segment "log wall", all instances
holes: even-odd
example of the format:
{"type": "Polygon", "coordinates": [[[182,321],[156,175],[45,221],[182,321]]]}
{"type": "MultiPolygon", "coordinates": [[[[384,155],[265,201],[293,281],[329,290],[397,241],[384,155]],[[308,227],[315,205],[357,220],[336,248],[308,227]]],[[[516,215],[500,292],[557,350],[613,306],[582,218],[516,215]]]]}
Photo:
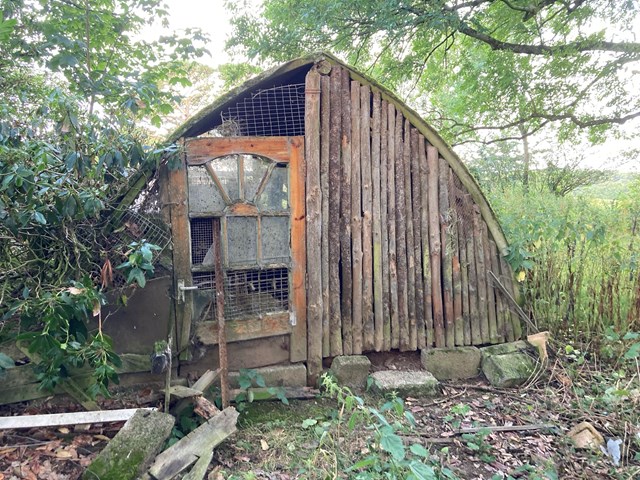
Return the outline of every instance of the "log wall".
{"type": "Polygon", "coordinates": [[[413,350],[420,348],[491,344],[512,340],[521,334],[519,320],[510,308],[509,300],[495,284],[494,274],[509,292],[515,292],[512,272],[500,254],[477,205],[436,147],[430,144],[383,92],[349,77],[349,71],[334,65],[330,70],[313,68],[309,74],[315,79],[320,76],[320,113],[305,127],[306,145],[319,145],[319,153],[307,157],[307,172],[314,172],[313,184],[320,188],[320,195],[307,195],[307,220],[312,219],[316,246],[308,245],[307,273],[307,304],[315,324],[308,334],[317,346],[309,351],[309,366],[320,366],[323,357],[372,351],[413,350]]]}

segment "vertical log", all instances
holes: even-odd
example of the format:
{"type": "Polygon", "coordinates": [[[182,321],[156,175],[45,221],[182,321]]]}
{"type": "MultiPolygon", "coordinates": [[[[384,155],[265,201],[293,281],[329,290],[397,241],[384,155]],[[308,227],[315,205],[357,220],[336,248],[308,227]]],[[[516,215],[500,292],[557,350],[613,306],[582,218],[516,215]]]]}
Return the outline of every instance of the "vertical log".
{"type": "MultiPolygon", "coordinates": [[[[342,340],[341,336],[342,324],[340,298],[339,259],[340,255],[340,203],[341,181],[340,171],[341,151],[340,145],[341,122],[340,96],[341,72],[340,68],[333,68],[331,74],[330,97],[330,122],[329,183],[329,271],[330,349],[333,356],[342,354],[342,340]]],[[[314,332],[309,332],[309,335],[314,335],[314,332]]]]}
{"type": "Polygon", "coordinates": [[[416,306],[415,301],[415,268],[414,245],[413,214],[413,207],[411,187],[411,169],[410,164],[413,153],[411,150],[411,125],[409,120],[405,118],[404,127],[403,167],[404,171],[404,194],[405,210],[406,232],[406,251],[407,273],[407,300],[408,320],[407,324],[408,330],[409,343],[408,350],[417,350],[416,306]]]}
{"type": "Polygon", "coordinates": [[[457,188],[454,180],[455,174],[449,167],[449,187],[450,209],[452,217],[451,230],[451,238],[450,242],[452,251],[452,270],[453,292],[453,303],[455,342],[457,346],[464,345],[464,322],[463,318],[461,273],[460,256],[460,220],[457,209],[457,188]]]}
{"type": "MultiPolygon", "coordinates": [[[[506,338],[505,323],[505,306],[503,302],[502,295],[498,288],[495,285],[495,281],[491,280],[490,284],[495,298],[496,310],[496,318],[497,342],[504,342],[506,338]]],[[[489,240],[490,258],[491,270],[499,280],[500,278],[500,270],[498,256],[500,255],[498,251],[495,243],[493,240],[489,240]]]]}
{"type": "Polygon", "coordinates": [[[474,239],[474,224],[473,201],[469,194],[464,194],[464,205],[466,217],[465,228],[466,250],[468,269],[469,316],[470,314],[470,319],[471,341],[472,345],[479,345],[483,343],[480,325],[480,321],[478,307],[479,303],[478,296],[478,287],[476,261],[476,254],[475,256],[476,247],[474,239]]]}
{"type": "Polygon", "coordinates": [[[381,174],[380,170],[381,140],[381,131],[380,92],[376,90],[373,94],[371,141],[372,189],[372,209],[373,263],[373,299],[374,321],[374,351],[381,351],[383,347],[383,295],[382,266],[383,258],[386,263],[386,258],[382,256],[382,244],[381,201],[381,174]]]}
{"type": "Polygon", "coordinates": [[[370,351],[374,349],[374,323],[373,300],[373,250],[372,227],[372,213],[373,207],[371,151],[371,94],[369,85],[361,85],[360,90],[360,111],[361,117],[360,132],[362,204],[363,217],[362,222],[362,244],[363,252],[362,273],[363,302],[362,306],[363,316],[363,350],[370,351]]]}
{"type": "Polygon", "coordinates": [[[388,143],[388,168],[387,173],[388,189],[387,193],[388,197],[388,219],[389,259],[390,310],[391,330],[391,348],[398,348],[400,344],[399,332],[398,303],[398,278],[397,267],[396,234],[395,167],[396,150],[395,133],[396,124],[395,120],[395,108],[392,103],[388,103],[387,139],[388,143]]]}
{"type": "Polygon", "coordinates": [[[226,333],[224,309],[224,275],[222,265],[222,247],[220,227],[220,220],[216,218],[213,222],[213,244],[215,253],[214,264],[215,285],[216,313],[218,332],[218,348],[220,375],[221,397],[221,402],[224,409],[229,405],[229,400],[228,363],[226,333]]]}
{"type": "Polygon", "coordinates": [[[322,351],[323,357],[331,357],[330,340],[329,290],[329,171],[330,133],[330,78],[324,74],[321,78],[321,124],[320,167],[320,178],[322,203],[321,222],[321,252],[322,264],[321,268],[322,284],[322,351]]]}
{"type": "Polygon", "coordinates": [[[428,178],[429,239],[430,264],[431,268],[432,301],[434,330],[435,347],[446,347],[444,321],[443,302],[441,280],[441,247],[440,222],[438,181],[439,177],[439,151],[434,147],[428,144],[427,150],[428,178]]]}
{"type": "Polygon", "coordinates": [[[416,336],[417,343],[416,348],[422,349],[426,347],[425,336],[424,293],[422,262],[422,252],[421,219],[422,207],[421,200],[422,198],[420,180],[420,158],[418,142],[419,142],[419,135],[417,129],[412,127],[410,135],[411,154],[410,163],[410,169],[412,197],[413,250],[414,268],[414,276],[413,278],[415,294],[416,336]]]}
{"type": "Polygon", "coordinates": [[[465,237],[467,219],[462,208],[464,204],[462,198],[459,207],[459,243],[460,253],[461,275],[461,284],[463,327],[463,331],[464,345],[472,345],[471,328],[470,305],[469,280],[469,263],[467,255],[467,241],[465,237]]]}
{"type": "Polygon", "coordinates": [[[442,284],[444,308],[445,334],[446,347],[455,347],[454,313],[453,302],[452,255],[452,248],[449,230],[452,222],[448,191],[449,177],[449,167],[447,161],[441,157],[439,159],[439,197],[441,248],[442,270],[442,284]]]}
{"type": "Polygon", "coordinates": [[[343,353],[349,356],[352,352],[352,271],[351,248],[351,146],[352,142],[351,127],[351,100],[349,72],[342,68],[341,80],[342,132],[341,141],[342,165],[341,216],[340,220],[341,240],[341,273],[342,289],[341,294],[342,328],[342,337],[343,353]]]}
{"type": "Polygon", "coordinates": [[[396,239],[398,290],[399,344],[401,352],[410,350],[408,306],[408,290],[406,228],[405,179],[403,158],[404,154],[403,133],[403,123],[404,119],[401,113],[397,111],[395,130],[395,176],[396,239]]]}
{"type": "MultiPolygon", "coordinates": [[[[503,256],[500,256],[501,277],[500,277],[503,284],[511,294],[514,299],[518,297],[516,290],[517,287],[514,282],[514,276],[510,266],[508,264],[503,256]]],[[[514,313],[510,306],[507,310],[507,322],[509,327],[507,331],[513,339],[508,341],[519,340],[522,336],[522,328],[521,321],[517,314],[514,313]]],[[[509,306],[506,299],[505,300],[506,305],[509,306]]]]}
{"type": "Polygon", "coordinates": [[[500,342],[498,335],[496,313],[496,308],[495,289],[492,287],[494,282],[490,272],[492,271],[491,264],[491,253],[488,234],[488,229],[486,223],[483,221],[481,225],[482,229],[483,244],[484,250],[484,256],[486,272],[487,305],[487,309],[489,328],[489,334],[490,342],[494,344],[500,342]]]}
{"type": "Polygon", "coordinates": [[[313,68],[306,76],[305,95],[305,150],[306,172],[306,247],[307,279],[306,284],[307,306],[307,322],[309,335],[307,337],[308,364],[310,372],[319,373],[322,369],[322,284],[321,269],[322,261],[321,250],[316,247],[321,244],[321,231],[322,195],[320,183],[320,74],[313,68]]]}
{"type": "Polygon", "coordinates": [[[381,197],[380,210],[382,233],[382,260],[383,322],[383,350],[388,352],[391,348],[391,324],[390,301],[390,283],[389,278],[390,274],[389,267],[390,263],[389,242],[388,203],[388,168],[389,163],[388,148],[388,132],[387,128],[388,118],[388,105],[386,100],[382,100],[381,105],[381,112],[380,127],[381,137],[380,170],[380,182],[381,186],[380,191],[381,197]]]}
{"type": "Polygon", "coordinates": [[[353,343],[353,355],[362,353],[363,330],[362,299],[363,276],[362,263],[362,216],[361,193],[361,146],[359,141],[360,135],[360,83],[356,81],[351,81],[351,126],[352,130],[351,185],[351,213],[352,251],[352,284],[353,292],[352,301],[353,343]]]}
{"type": "Polygon", "coordinates": [[[477,275],[478,309],[480,324],[480,330],[483,343],[490,343],[488,314],[487,307],[487,295],[486,272],[484,257],[484,244],[482,234],[482,229],[481,224],[483,220],[478,206],[474,204],[473,226],[475,245],[475,254],[477,275]]]}
{"type": "Polygon", "coordinates": [[[351,100],[349,72],[345,69],[341,69],[341,85],[342,129],[341,143],[342,165],[341,216],[340,220],[341,238],[341,280],[342,284],[341,299],[342,323],[342,337],[343,353],[349,356],[352,352],[352,318],[351,314],[352,304],[352,273],[351,250],[351,146],[352,142],[351,129],[351,100]]]}
{"type": "Polygon", "coordinates": [[[426,139],[420,134],[418,139],[419,153],[420,182],[421,186],[421,206],[422,208],[420,217],[422,244],[422,266],[424,291],[425,337],[425,343],[428,348],[434,346],[434,330],[432,306],[432,291],[430,249],[429,214],[429,198],[428,189],[429,169],[426,152],[426,139]]]}

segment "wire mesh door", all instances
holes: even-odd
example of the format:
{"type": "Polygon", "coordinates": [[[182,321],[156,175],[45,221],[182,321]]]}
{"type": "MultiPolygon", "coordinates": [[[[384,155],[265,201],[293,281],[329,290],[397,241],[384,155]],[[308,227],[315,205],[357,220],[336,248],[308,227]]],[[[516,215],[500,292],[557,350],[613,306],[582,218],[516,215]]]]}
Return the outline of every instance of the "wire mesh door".
{"type": "Polygon", "coordinates": [[[292,168],[297,169],[300,162],[301,139],[283,138],[238,138],[200,138],[187,141],[187,176],[190,253],[190,278],[184,280],[182,288],[184,300],[201,341],[215,343],[214,331],[217,324],[215,301],[216,284],[222,281],[224,292],[224,313],[228,342],[234,342],[294,333],[297,342],[295,358],[305,356],[306,338],[301,337],[299,319],[304,320],[305,305],[300,300],[304,293],[304,252],[299,252],[300,239],[294,238],[293,231],[304,232],[303,214],[294,216],[296,210],[304,209],[304,196],[299,184],[304,182],[292,168]],[[218,258],[223,263],[222,276],[216,274],[214,266],[218,258]],[[215,247],[216,231],[221,239],[220,249],[215,247]]]}

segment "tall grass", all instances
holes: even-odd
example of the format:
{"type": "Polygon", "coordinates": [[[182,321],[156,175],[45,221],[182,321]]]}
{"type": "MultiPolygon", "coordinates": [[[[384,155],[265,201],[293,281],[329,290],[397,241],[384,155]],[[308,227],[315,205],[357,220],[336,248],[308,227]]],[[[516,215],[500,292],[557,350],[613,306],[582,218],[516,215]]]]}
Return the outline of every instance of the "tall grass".
{"type": "Polygon", "coordinates": [[[548,329],[559,335],[588,343],[597,342],[608,329],[621,333],[640,329],[640,272],[638,265],[640,254],[640,243],[638,223],[640,198],[631,196],[613,201],[574,195],[559,197],[543,191],[524,193],[520,186],[489,190],[490,200],[502,224],[510,244],[509,260],[516,271],[524,298],[525,308],[541,330],[548,329]]]}

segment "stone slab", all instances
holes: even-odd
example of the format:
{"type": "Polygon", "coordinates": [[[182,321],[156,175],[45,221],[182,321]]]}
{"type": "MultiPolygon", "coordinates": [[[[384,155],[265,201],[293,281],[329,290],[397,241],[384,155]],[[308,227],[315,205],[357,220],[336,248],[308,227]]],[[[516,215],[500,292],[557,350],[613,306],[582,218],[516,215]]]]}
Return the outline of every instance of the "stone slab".
{"type": "Polygon", "coordinates": [[[339,384],[346,387],[360,389],[365,388],[371,365],[370,359],[363,355],[353,355],[349,356],[338,356],[333,359],[331,366],[331,373],[339,384]]]}
{"type": "Polygon", "coordinates": [[[100,453],[96,457],[84,473],[82,477],[83,480],[133,480],[138,478],[149,466],[163,446],[170,434],[174,425],[175,419],[171,415],[155,411],[138,410],[100,453]]]}
{"type": "Polygon", "coordinates": [[[504,388],[515,387],[524,384],[534,374],[536,366],[535,356],[536,349],[524,341],[520,341],[510,343],[481,348],[482,359],[481,368],[488,381],[494,386],[504,388]]]}
{"type": "Polygon", "coordinates": [[[438,381],[430,372],[424,371],[392,371],[379,371],[372,374],[374,382],[374,388],[382,394],[388,394],[395,393],[399,396],[405,398],[409,396],[414,397],[430,397],[439,395],[440,391],[440,385],[438,381]]]}
{"type": "MultiPolygon", "coordinates": [[[[273,387],[293,387],[306,386],[307,380],[307,370],[305,364],[299,363],[298,364],[282,365],[277,365],[252,369],[257,373],[262,376],[265,381],[266,386],[273,387]]],[[[238,379],[239,371],[229,372],[229,382],[231,388],[239,388],[238,379]]]]}
{"type": "Polygon", "coordinates": [[[475,347],[460,347],[456,348],[437,348],[423,349],[421,352],[421,361],[423,368],[433,374],[435,378],[439,380],[462,379],[466,379],[475,377],[479,375],[482,355],[479,349],[475,347]]]}

